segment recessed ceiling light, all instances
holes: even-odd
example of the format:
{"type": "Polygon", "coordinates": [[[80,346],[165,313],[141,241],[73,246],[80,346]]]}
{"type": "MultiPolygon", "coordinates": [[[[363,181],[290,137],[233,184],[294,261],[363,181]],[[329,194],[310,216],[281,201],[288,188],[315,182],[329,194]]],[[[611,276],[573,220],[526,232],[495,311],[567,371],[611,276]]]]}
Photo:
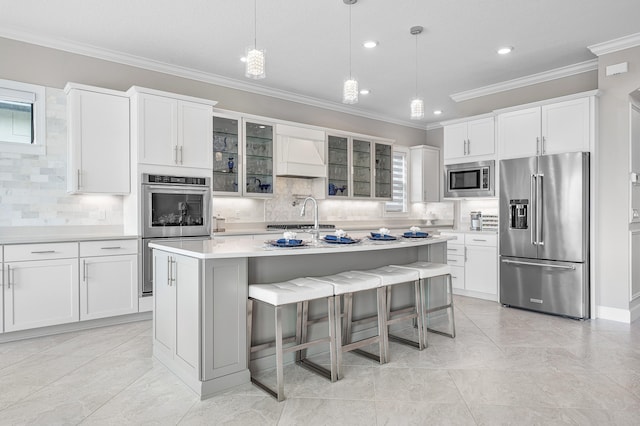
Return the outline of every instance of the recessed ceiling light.
{"type": "Polygon", "coordinates": [[[440,110],[434,110],[433,113],[434,115],[438,115],[442,114],[442,111],[440,110]]]}
{"type": "Polygon", "coordinates": [[[507,46],[505,47],[500,47],[497,51],[497,53],[501,55],[505,55],[510,53],[512,52],[514,48],[512,47],[507,46]]]}
{"type": "Polygon", "coordinates": [[[370,90],[368,89],[361,89],[359,93],[363,95],[367,95],[370,94],[370,90]]]}
{"type": "Polygon", "coordinates": [[[240,58],[240,61],[244,63],[245,61],[246,63],[246,56],[245,58],[244,56],[240,58]]]}
{"type": "Polygon", "coordinates": [[[377,41],[370,40],[364,42],[363,45],[365,48],[369,48],[370,49],[375,47],[379,44],[378,43],[377,41]]]}

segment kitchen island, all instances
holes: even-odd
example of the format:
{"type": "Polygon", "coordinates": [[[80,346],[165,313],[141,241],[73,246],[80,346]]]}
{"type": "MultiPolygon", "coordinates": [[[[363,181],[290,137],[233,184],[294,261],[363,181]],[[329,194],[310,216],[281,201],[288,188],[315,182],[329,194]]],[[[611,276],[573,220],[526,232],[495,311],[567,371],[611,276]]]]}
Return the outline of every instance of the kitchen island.
{"type": "MultiPolygon", "coordinates": [[[[246,327],[246,307],[249,283],[275,283],[299,277],[328,275],[350,270],[364,270],[391,264],[405,264],[420,260],[446,263],[446,242],[450,237],[437,237],[422,239],[399,238],[395,241],[371,241],[364,238],[357,244],[333,245],[321,241],[294,248],[271,247],[266,242],[238,237],[217,237],[207,241],[155,242],[149,245],[153,248],[154,294],[153,349],[154,356],[178,376],[203,399],[228,388],[249,382],[246,327]]],[[[254,341],[269,341],[273,336],[273,317],[265,312],[255,312],[254,341]]],[[[354,312],[354,317],[374,310],[376,297],[372,296],[368,307],[366,297],[360,312],[354,312]]],[[[294,309],[284,330],[285,334],[292,334],[295,322],[294,309]]]]}

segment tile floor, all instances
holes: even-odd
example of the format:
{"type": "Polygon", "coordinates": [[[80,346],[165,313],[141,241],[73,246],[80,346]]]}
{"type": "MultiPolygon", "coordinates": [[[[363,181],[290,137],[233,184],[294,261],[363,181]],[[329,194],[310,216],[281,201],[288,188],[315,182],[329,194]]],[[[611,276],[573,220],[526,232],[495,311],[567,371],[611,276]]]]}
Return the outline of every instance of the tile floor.
{"type": "Polygon", "coordinates": [[[0,424],[58,425],[67,424],[162,424],[313,425],[328,424],[361,425],[441,424],[470,425],[517,424],[640,425],[640,321],[631,325],[599,320],[582,322],[500,307],[497,303],[456,296],[456,320],[458,337],[454,340],[434,334],[429,335],[430,347],[421,352],[391,342],[391,361],[383,366],[350,354],[346,356],[345,379],[333,384],[296,366],[288,366],[285,371],[287,400],[279,404],[255,386],[248,384],[201,402],[185,385],[151,357],[151,322],[147,321],[9,343],[0,344],[0,424]]]}

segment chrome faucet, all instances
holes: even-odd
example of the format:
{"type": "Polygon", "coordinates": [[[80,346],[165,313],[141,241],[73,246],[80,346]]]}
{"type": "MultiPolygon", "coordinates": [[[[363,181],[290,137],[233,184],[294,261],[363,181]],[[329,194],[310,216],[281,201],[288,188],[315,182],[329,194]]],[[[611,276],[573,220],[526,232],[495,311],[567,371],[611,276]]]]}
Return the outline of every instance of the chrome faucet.
{"type": "Polygon", "coordinates": [[[314,225],[312,235],[315,240],[319,240],[319,222],[318,205],[316,199],[310,196],[307,196],[302,203],[302,207],[301,211],[300,216],[305,216],[305,209],[307,201],[311,200],[314,205],[314,225]]]}

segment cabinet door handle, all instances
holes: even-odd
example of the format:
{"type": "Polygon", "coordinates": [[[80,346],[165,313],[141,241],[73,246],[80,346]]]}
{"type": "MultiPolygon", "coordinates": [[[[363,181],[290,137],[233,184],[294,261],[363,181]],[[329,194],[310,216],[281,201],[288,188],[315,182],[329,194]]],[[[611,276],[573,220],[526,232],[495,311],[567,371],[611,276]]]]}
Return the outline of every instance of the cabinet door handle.
{"type": "Polygon", "coordinates": [[[167,285],[170,286],[171,286],[171,257],[168,257],[167,260],[167,285]]]}
{"type": "Polygon", "coordinates": [[[7,289],[10,289],[11,287],[11,273],[12,273],[10,265],[7,265],[7,289]]]}
{"type": "Polygon", "coordinates": [[[177,166],[178,162],[178,153],[177,155],[178,150],[178,146],[176,146],[178,145],[174,146],[174,162],[177,166]]]}
{"type": "Polygon", "coordinates": [[[101,250],[109,250],[122,249],[122,247],[120,246],[109,246],[107,247],[101,247],[101,250]]]}
{"type": "Polygon", "coordinates": [[[463,155],[466,155],[467,154],[466,149],[466,139],[463,139],[463,155]]]}
{"type": "Polygon", "coordinates": [[[79,191],[81,188],[81,170],[79,169],[77,169],[77,190],[79,191]]]}
{"type": "Polygon", "coordinates": [[[544,135],[542,138],[541,146],[541,150],[542,154],[545,154],[545,146],[546,138],[544,135]]]}
{"type": "Polygon", "coordinates": [[[467,139],[467,155],[470,155],[470,139],[467,139]]]}
{"type": "Polygon", "coordinates": [[[51,254],[57,252],[54,250],[45,250],[41,251],[31,251],[31,254],[51,254]]]}
{"type": "Polygon", "coordinates": [[[183,146],[181,146],[179,147],[180,159],[180,163],[182,166],[183,162],[183,146]]]}
{"type": "Polygon", "coordinates": [[[536,155],[539,155],[540,153],[540,138],[538,137],[536,137],[536,155]]]}
{"type": "Polygon", "coordinates": [[[467,255],[467,248],[465,245],[464,252],[464,261],[466,262],[468,258],[467,255]]]}
{"type": "Polygon", "coordinates": [[[86,282],[87,274],[87,265],[86,260],[83,260],[83,276],[82,281],[85,282],[86,282]]]}

